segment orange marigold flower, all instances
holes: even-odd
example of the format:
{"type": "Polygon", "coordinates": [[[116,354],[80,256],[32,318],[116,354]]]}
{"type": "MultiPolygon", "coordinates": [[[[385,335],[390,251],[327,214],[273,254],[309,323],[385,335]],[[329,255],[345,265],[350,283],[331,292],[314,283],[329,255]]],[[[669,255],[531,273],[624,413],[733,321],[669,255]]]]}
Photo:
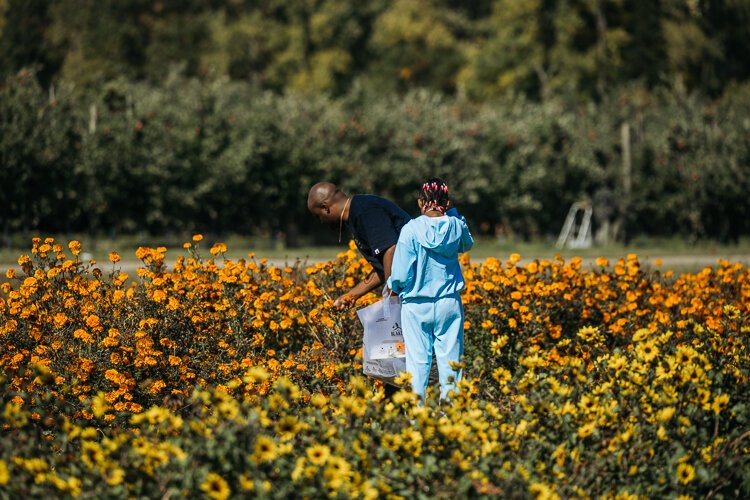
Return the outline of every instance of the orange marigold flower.
{"type": "Polygon", "coordinates": [[[155,395],[162,391],[166,386],[165,382],[161,380],[158,380],[151,384],[151,385],[148,390],[149,394],[155,395]]]}
{"type": "Polygon", "coordinates": [[[147,257],[151,253],[151,249],[150,249],[146,247],[138,247],[135,254],[137,258],[142,260],[147,257]]]}
{"type": "Polygon", "coordinates": [[[210,249],[210,253],[213,255],[223,254],[227,252],[227,248],[226,244],[222,243],[217,243],[210,249]]]}
{"type": "Polygon", "coordinates": [[[89,333],[82,329],[77,329],[74,333],[74,338],[80,339],[82,342],[87,343],[93,343],[94,341],[92,337],[89,333]]]}

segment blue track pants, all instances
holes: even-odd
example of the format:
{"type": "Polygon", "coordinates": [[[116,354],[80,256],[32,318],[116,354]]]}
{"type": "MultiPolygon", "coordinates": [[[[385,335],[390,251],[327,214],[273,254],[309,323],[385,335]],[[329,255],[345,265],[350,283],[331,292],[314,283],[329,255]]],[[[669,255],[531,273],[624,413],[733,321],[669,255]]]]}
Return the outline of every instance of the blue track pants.
{"type": "Polygon", "coordinates": [[[459,362],[463,354],[464,332],[464,312],[460,296],[456,294],[436,299],[411,300],[402,304],[401,317],[406,354],[406,369],[412,376],[412,389],[424,399],[431,367],[433,347],[438,368],[440,387],[440,398],[445,399],[450,391],[455,390],[455,383],[461,379],[461,370],[456,370],[450,366],[449,362],[459,362]]]}

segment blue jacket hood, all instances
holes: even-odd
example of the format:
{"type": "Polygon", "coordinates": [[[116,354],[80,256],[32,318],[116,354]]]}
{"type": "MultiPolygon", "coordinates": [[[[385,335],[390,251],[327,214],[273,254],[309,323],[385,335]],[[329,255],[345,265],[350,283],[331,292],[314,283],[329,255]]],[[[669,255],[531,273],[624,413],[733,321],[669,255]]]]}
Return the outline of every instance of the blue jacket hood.
{"type": "Polygon", "coordinates": [[[445,257],[456,255],[459,251],[462,235],[462,231],[461,222],[459,218],[448,216],[436,217],[420,216],[409,223],[413,226],[413,234],[418,243],[425,248],[445,257]]]}
{"type": "Polygon", "coordinates": [[[420,216],[406,224],[401,231],[394,255],[391,274],[388,280],[388,287],[399,295],[403,303],[425,299],[432,300],[458,293],[464,288],[465,284],[457,254],[470,250],[473,245],[473,239],[463,217],[451,214],[445,217],[434,217],[420,216]]]}

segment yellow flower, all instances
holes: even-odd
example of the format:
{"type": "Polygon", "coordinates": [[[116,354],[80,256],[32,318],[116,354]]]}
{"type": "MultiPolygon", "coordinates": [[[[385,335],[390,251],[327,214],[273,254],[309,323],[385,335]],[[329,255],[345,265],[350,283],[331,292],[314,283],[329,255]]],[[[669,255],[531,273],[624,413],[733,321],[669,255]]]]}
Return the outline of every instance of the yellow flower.
{"type": "Polygon", "coordinates": [[[121,259],[120,255],[116,252],[110,252],[109,257],[110,262],[115,263],[119,262],[121,259]]]}
{"type": "Polygon", "coordinates": [[[599,331],[598,327],[589,326],[585,326],[578,329],[577,336],[586,342],[592,342],[598,340],[598,335],[599,331]]]}
{"type": "Polygon", "coordinates": [[[596,428],[596,422],[590,422],[586,424],[585,424],[578,429],[578,433],[577,433],[580,438],[585,438],[589,436],[593,433],[596,428]]]}
{"type": "Polygon", "coordinates": [[[103,392],[99,392],[91,401],[91,409],[94,414],[97,418],[101,418],[105,413],[108,409],[108,405],[103,392]]]}
{"type": "Polygon", "coordinates": [[[670,420],[671,419],[675,412],[675,408],[670,406],[671,407],[667,407],[660,409],[657,415],[658,420],[662,422],[666,422],[670,420]]]}
{"type": "Polygon", "coordinates": [[[263,367],[259,366],[253,366],[247,370],[243,378],[244,383],[261,383],[269,378],[269,374],[263,367]]]}
{"type": "Polygon", "coordinates": [[[492,354],[500,354],[502,350],[507,344],[509,339],[507,335],[503,335],[492,341],[490,346],[492,354]]]}
{"type": "Polygon", "coordinates": [[[314,407],[319,408],[323,408],[328,403],[328,399],[323,394],[319,393],[316,393],[311,396],[310,401],[310,402],[314,407]]]}
{"type": "Polygon", "coordinates": [[[561,443],[553,452],[551,456],[555,459],[556,464],[560,467],[564,466],[567,454],[566,445],[561,443]]]}
{"type": "Polygon", "coordinates": [[[4,460],[0,459],[0,486],[3,486],[8,484],[10,476],[7,465],[4,460]]]}
{"type": "Polygon", "coordinates": [[[732,305],[726,305],[724,306],[723,307],[723,311],[725,315],[728,319],[735,319],[739,318],[740,314],[740,310],[736,307],[732,305]]]}
{"type": "Polygon", "coordinates": [[[282,418],[279,421],[276,428],[277,433],[284,442],[291,439],[302,429],[305,424],[300,424],[297,419],[297,418],[292,415],[287,415],[282,418]]]}
{"type": "Polygon", "coordinates": [[[711,406],[712,410],[717,414],[721,413],[728,406],[729,400],[729,395],[725,394],[721,394],[716,396],[715,395],[713,402],[711,406]]]}
{"type": "Polygon", "coordinates": [[[417,395],[411,391],[411,387],[406,389],[402,389],[398,391],[392,395],[392,400],[394,404],[398,405],[402,405],[406,403],[412,401],[416,401],[417,395]]]}
{"type": "Polygon", "coordinates": [[[330,449],[327,445],[317,444],[307,448],[306,454],[311,463],[317,465],[321,465],[325,463],[330,455],[330,449]]]}
{"type": "Polygon", "coordinates": [[[407,372],[401,372],[394,380],[395,384],[402,387],[406,386],[410,386],[412,378],[411,374],[407,372]]]}
{"type": "Polygon", "coordinates": [[[693,480],[695,476],[695,472],[694,468],[691,464],[687,463],[680,463],[677,468],[677,478],[680,483],[686,484],[693,480]]]}
{"type": "Polygon", "coordinates": [[[196,234],[192,236],[192,240],[195,242],[199,242],[203,240],[203,235],[201,234],[196,234]]]}
{"type": "Polygon", "coordinates": [[[278,452],[276,444],[273,439],[267,436],[259,436],[256,441],[254,454],[251,457],[255,462],[260,463],[269,462],[274,460],[278,457],[278,452]]]}
{"type": "Polygon", "coordinates": [[[511,375],[510,371],[502,367],[498,367],[493,371],[492,375],[493,379],[501,385],[505,385],[511,379],[511,375]]]}
{"type": "Polygon", "coordinates": [[[666,431],[665,427],[660,425],[657,430],[657,438],[662,441],[664,441],[668,440],[668,435],[666,431]]]}
{"type": "Polygon", "coordinates": [[[529,492],[535,495],[536,500],[551,500],[560,498],[558,494],[554,491],[553,487],[551,487],[546,484],[538,482],[530,483],[529,492]]]}
{"type": "Polygon", "coordinates": [[[623,370],[627,367],[627,357],[620,354],[613,354],[607,363],[607,367],[612,370],[619,374],[623,370]]]}
{"type": "Polygon", "coordinates": [[[656,366],[655,373],[658,380],[666,380],[671,378],[675,375],[676,371],[676,363],[674,357],[669,356],[665,358],[656,366]]]}
{"type": "Polygon", "coordinates": [[[636,349],[636,354],[638,358],[646,362],[650,362],[659,355],[659,350],[653,341],[648,341],[646,342],[640,343],[636,349]]]}
{"type": "Polygon", "coordinates": [[[345,459],[336,456],[329,457],[327,466],[324,472],[324,476],[328,481],[328,485],[333,489],[338,489],[351,474],[351,466],[345,459]]]}
{"type": "Polygon", "coordinates": [[[650,334],[650,330],[646,328],[640,328],[633,334],[632,339],[635,342],[639,342],[647,338],[650,334]]]}
{"type": "Polygon", "coordinates": [[[225,500],[230,497],[231,491],[226,481],[219,475],[213,472],[208,474],[206,480],[201,484],[200,488],[208,497],[218,500],[225,500]]]}
{"type": "Polygon", "coordinates": [[[106,481],[111,486],[116,486],[122,483],[125,475],[125,471],[118,467],[112,470],[110,474],[108,474],[106,481]]]}
{"type": "Polygon", "coordinates": [[[254,481],[252,477],[246,474],[242,474],[239,478],[239,483],[243,490],[248,491],[252,491],[255,489],[255,485],[254,481]]]}

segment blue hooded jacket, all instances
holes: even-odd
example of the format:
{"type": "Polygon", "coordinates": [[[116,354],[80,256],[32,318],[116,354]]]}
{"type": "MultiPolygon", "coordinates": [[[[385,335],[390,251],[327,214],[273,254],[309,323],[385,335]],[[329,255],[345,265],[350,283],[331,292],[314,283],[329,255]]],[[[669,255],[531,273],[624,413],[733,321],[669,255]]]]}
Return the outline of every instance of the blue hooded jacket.
{"type": "MultiPolygon", "coordinates": [[[[470,250],[473,245],[473,239],[463,217],[455,216],[428,217],[423,215],[407,223],[402,229],[397,243],[393,260],[391,274],[387,283],[389,288],[400,296],[402,302],[406,303],[414,300],[439,298],[458,293],[465,285],[457,255],[470,250]]],[[[448,213],[457,213],[453,209],[448,213]]]]}

